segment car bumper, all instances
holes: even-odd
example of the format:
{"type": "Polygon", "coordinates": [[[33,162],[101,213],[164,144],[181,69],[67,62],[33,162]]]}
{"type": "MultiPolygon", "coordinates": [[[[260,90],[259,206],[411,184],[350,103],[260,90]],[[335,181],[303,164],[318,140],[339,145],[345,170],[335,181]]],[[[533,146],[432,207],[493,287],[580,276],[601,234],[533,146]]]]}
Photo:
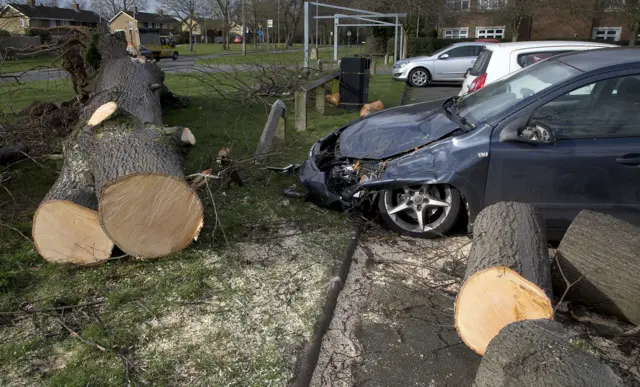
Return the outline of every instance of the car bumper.
{"type": "Polygon", "coordinates": [[[401,68],[403,69],[395,68],[392,71],[392,79],[398,81],[407,81],[409,72],[407,68],[401,68]]]}
{"type": "Polygon", "coordinates": [[[326,183],[327,174],[319,170],[314,161],[314,155],[312,154],[305,160],[300,169],[299,180],[302,185],[308,190],[310,198],[315,201],[319,202],[319,204],[327,207],[337,205],[344,206],[345,204],[338,195],[330,191],[326,183]]]}

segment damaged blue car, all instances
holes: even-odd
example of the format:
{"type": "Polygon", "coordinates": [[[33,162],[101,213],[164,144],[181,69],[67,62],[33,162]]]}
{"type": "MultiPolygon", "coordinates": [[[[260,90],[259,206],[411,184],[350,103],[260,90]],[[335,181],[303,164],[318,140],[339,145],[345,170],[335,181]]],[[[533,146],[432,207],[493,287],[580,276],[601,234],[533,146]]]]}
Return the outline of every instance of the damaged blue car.
{"type": "Polygon", "coordinates": [[[404,106],[375,113],[344,126],[314,144],[300,170],[300,179],[310,196],[322,205],[349,208],[373,199],[385,223],[394,231],[416,237],[435,237],[448,233],[463,217],[472,225],[476,216],[484,207],[500,201],[516,201],[534,204],[546,221],[550,241],[560,237],[580,210],[587,209],[608,213],[635,224],[640,224],[640,47],[584,51],[560,55],[521,70],[466,96],[404,106]]]}

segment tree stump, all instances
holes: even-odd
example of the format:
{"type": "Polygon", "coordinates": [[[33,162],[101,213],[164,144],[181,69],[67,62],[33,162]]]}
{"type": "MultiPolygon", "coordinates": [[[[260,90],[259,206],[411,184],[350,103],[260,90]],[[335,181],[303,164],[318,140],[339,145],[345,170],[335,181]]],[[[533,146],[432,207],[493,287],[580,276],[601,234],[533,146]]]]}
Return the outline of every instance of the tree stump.
{"type": "Polygon", "coordinates": [[[105,233],[100,225],[97,212],[97,200],[90,176],[88,164],[76,145],[75,147],[65,150],[65,160],[58,178],[38,208],[34,216],[32,227],[32,236],[36,247],[41,256],[45,259],[52,262],[88,265],[104,261],[110,257],[114,244],[105,233]]]}
{"type": "Polygon", "coordinates": [[[531,205],[511,202],[501,202],[485,208],[478,216],[474,225],[474,240],[470,253],[464,283],[457,297],[455,308],[455,323],[457,331],[464,342],[477,353],[482,355],[491,339],[505,326],[518,320],[552,318],[550,266],[544,222],[531,205]]]}
{"type": "Polygon", "coordinates": [[[553,263],[553,283],[557,294],[563,294],[567,287],[567,281],[572,284],[564,299],[587,306],[598,312],[618,317],[640,326],[640,228],[609,215],[586,210],[582,210],[571,224],[563,238],[556,253],[556,259],[553,263]]]}
{"type": "Polygon", "coordinates": [[[570,336],[559,323],[543,319],[521,321],[512,323],[503,328],[489,344],[477,372],[474,387],[540,386],[587,387],[609,387],[622,386],[622,380],[613,372],[611,368],[595,356],[579,348],[580,342],[577,338],[570,336]]]}

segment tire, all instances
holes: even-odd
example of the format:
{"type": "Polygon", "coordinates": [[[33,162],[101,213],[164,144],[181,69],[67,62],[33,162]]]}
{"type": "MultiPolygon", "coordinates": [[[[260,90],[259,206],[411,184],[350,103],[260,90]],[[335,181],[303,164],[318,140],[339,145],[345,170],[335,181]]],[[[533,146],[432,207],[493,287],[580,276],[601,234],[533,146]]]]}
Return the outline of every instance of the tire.
{"type": "Polygon", "coordinates": [[[174,61],[178,59],[179,55],[179,54],[177,51],[173,53],[172,58],[174,61]]]}
{"type": "Polygon", "coordinates": [[[430,83],[431,77],[429,71],[423,68],[419,67],[414,69],[409,73],[408,80],[409,85],[413,87],[425,87],[430,83]]]}
{"type": "Polygon", "coordinates": [[[389,189],[380,192],[378,203],[378,209],[386,225],[393,231],[403,235],[420,238],[435,238],[440,237],[452,230],[456,224],[463,209],[460,193],[457,189],[448,185],[421,185],[389,189]],[[424,227],[421,231],[417,218],[417,209],[422,210],[424,227]],[[405,209],[398,210],[404,202],[409,204],[405,209]],[[415,200],[409,200],[412,196],[415,200]]]}

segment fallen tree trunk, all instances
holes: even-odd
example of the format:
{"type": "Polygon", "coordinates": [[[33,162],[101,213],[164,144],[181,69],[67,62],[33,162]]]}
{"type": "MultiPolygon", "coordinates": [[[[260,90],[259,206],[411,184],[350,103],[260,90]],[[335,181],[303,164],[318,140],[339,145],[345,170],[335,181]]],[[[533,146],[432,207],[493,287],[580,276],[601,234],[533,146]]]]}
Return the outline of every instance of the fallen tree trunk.
{"type": "Polygon", "coordinates": [[[565,300],[585,305],[601,313],[617,316],[636,325],[640,325],[640,228],[609,215],[583,210],[576,217],[565,234],[556,253],[556,259],[553,265],[554,287],[559,294],[563,294],[569,284],[572,284],[565,296],[565,300]]]}
{"type": "Polygon", "coordinates": [[[99,199],[100,223],[107,234],[124,252],[135,257],[152,258],[163,256],[184,249],[197,237],[203,222],[203,207],[197,195],[184,180],[182,150],[184,146],[190,145],[193,138],[187,128],[166,128],[159,125],[148,124],[141,126],[137,120],[125,121],[114,119],[98,127],[101,132],[99,136],[81,134],[79,143],[89,156],[89,162],[99,199]]]}
{"type": "Polygon", "coordinates": [[[87,155],[99,202],[100,223],[108,236],[127,254],[142,258],[156,258],[184,249],[197,237],[203,223],[203,207],[196,193],[192,191],[184,180],[183,165],[183,156],[188,146],[195,145],[195,139],[187,128],[167,128],[162,126],[161,96],[165,93],[164,74],[155,62],[127,56],[124,46],[108,44],[109,60],[102,64],[94,85],[94,90],[83,111],[81,121],[89,124],[77,133],[77,141],[87,155]]]}
{"type": "Polygon", "coordinates": [[[543,318],[552,318],[550,264],[544,222],[538,215],[534,207],[528,204],[509,202],[501,202],[485,208],[478,216],[474,225],[474,240],[470,253],[464,283],[457,297],[455,309],[455,325],[460,336],[467,345],[477,353],[482,355],[491,339],[505,326],[515,321],[543,318]]]}
{"type": "Polygon", "coordinates": [[[579,348],[580,340],[569,335],[559,323],[544,319],[514,322],[504,327],[489,344],[481,362],[475,380],[474,387],[539,386],[594,387],[611,387],[623,385],[621,378],[614,373],[611,368],[595,356],[579,348]]]}
{"type": "Polygon", "coordinates": [[[94,189],[91,185],[91,181],[87,163],[83,155],[77,147],[65,150],[65,160],[60,175],[38,208],[33,218],[32,235],[36,247],[41,256],[50,262],[81,264],[85,265],[98,263],[110,257],[114,244],[104,232],[100,225],[97,212],[97,201],[94,189]]]}
{"type": "MultiPolygon", "coordinates": [[[[164,74],[155,62],[127,56],[125,42],[116,36],[108,34],[95,43],[101,59],[96,77],[85,89],[87,97],[76,127],[68,142],[68,148],[77,150],[79,157],[66,157],[63,172],[52,189],[52,193],[42,205],[34,222],[34,233],[42,240],[50,240],[58,233],[46,228],[47,220],[43,213],[51,216],[47,223],[66,225],[61,220],[69,210],[56,207],[56,211],[48,210],[49,202],[65,200],[63,192],[77,190],[87,194],[87,186],[94,186],[98,202],[98,222],[107,238],[129,255],[140,258],[153,258],[167,255],[185,248],[197,237],[203,223],[203,207],[196,193],[191,190],[183,178],[183,155],[186,147],[195,144],[195,138],[187,128],[167,128],[162,126],[161,98],[170,94],[164,83],[164,74]],[[83,160],[83,181],[78,181],[77,160],[83,160]]],[[[86,200],[78,198],[70,201],[87,209],[95,208],[95,203],[88,200],[89,195],[79,195],[86,200]]],[[[86,235],[86,243],[91,245],[90,235],[86,235]]]]}

